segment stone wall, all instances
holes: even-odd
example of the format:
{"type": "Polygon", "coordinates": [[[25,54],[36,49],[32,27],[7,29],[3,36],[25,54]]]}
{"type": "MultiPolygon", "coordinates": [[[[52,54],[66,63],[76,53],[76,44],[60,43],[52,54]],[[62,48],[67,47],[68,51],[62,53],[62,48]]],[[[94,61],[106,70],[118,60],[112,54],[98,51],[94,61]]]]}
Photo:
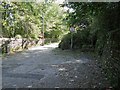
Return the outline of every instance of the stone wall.
{"type": "Polygon", "coordinates": [[[27,49],[32,46],[37,45],[41,45],[42,44],[42,40],[41,39],[39,40],[30,40],[25,38],[21,39],[11,38],[12,39],[6,38],[1,38],[0,41],[0,45],[1,49],[0,49],[2,52],[3,53],[10,53],[23,50],[23,49],[27,49]]]}
{"type": "Polygon", "coordinates": [[[120,32],[118,29],[117,31],[111,32],[110,33],[109,37],[110,36],[108,39],[108,43],[107,41],[106,44],[104,48],[104,51],[102,55],[102,59],[101,60],[105,70],[107,76],[111,82],[111,85],[116,86],[114,87],[118,86],[119,81],[118,81],[120,78],[120,32]]]}

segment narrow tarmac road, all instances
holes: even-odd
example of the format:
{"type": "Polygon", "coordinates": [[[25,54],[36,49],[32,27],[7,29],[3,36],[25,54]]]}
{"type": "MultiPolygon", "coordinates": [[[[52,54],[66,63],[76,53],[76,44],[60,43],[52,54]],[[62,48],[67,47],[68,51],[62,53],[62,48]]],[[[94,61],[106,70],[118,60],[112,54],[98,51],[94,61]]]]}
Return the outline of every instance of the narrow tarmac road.
{"type": "Polygon", "coordinates": [[[75,51],[65,50],[61,50],[57,48],[57,43],[56,43],[48,45],[35,47],[29,49],[29,50],[12,55],[6,57],[2,59],[2,84],[3,88],[94,88],[96,87],[101,88],[105,88],[109,87],[109,83],[105,77],[102,70],[101,71],[101,66],[97,63],[95,59],[88,55],[83,53],[76,53],[75,51]]]}

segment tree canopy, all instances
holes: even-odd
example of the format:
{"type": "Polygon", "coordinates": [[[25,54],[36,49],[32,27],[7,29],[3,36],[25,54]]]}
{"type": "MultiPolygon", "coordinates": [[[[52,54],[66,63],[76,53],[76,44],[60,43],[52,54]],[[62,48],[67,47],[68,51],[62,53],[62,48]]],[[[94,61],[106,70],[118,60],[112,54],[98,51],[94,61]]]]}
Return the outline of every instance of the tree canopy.
{"type": "Polygon", "coordinates": [[[64,17],[64,13],[62,8],[59,5],[52,2],[46,3],[45,5],[45,3],[27,2],[10,2],[12,3],[1,2],[0,7],[2,14],[2,33],[3,37],[15,37],[16,35],[20,35],[25,38],[32,38],[37,39],[43,32],[44,30],[45,37],[52,38],[58,38],[62,35],[65,30],[65,26],[63,22],[62,21],[64,17]]]}

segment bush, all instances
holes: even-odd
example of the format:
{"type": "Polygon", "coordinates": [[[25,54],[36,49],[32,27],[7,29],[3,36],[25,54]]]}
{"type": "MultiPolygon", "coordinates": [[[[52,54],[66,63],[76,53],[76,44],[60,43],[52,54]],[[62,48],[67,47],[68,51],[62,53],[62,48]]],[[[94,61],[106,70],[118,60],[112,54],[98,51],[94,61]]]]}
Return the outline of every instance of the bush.
{"type": "MultiPolygon", "coordinates": [[[[91,42],[89,38],[89,30],[85,29],[83,30],[78,30],[77,33],[73,33],[73,49],[81,49],[83,45],[89,45],[87,46],[91,45],[91,42]]],[[[71,39],[71,33],[68,33],[68,34],[64,36],[59,45],[59,48],[64,49],[70,49],[71,39]]]]}
{"type": "Polygon", "coordinates": [[[69,49],[70,48],[71,38],[71,34],[69,32],[68,34],[64,36],[59,44],[59,48],[64,49],[69,49]]]}

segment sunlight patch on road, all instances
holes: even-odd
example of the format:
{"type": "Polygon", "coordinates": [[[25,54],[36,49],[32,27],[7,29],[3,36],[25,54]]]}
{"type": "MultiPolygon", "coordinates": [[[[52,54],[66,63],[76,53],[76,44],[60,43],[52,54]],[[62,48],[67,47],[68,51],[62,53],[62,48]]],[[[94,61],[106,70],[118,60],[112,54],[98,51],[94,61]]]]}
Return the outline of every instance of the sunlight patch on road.
{"type": "Polygon", "coordinates": [[[76,60],[77,63],[84,63],[84,61],[82,60],[76,60]]]}
{"type": "Polygon", "coordinates": [[[85,63],[85,61],[80,59],[76,60],[76,59],[73,61],[69,61],[63,62],[69,64],[71,63],[75,64],[73,63],[85,63]]]}
{"type": "Polygon", "coordinates": [[[28,88],[32,88],[32,86],[27,86],[28,88]]]}
{"type": "Polygon", "coordinates": [[[43,47],[54,48],[58,47],[58,43],[54,43],[47,45],[43,46],[43,47]]]}
{"type": "Polygon", "coordinates": [[[59,68],[59,71],[65,71],[67,69],[65,68],[59,68]]]}
{"type": "Polygon", "coordinates": [[[50,65],[53,67],[58,67],[58,65],[50,65]]]}
{"type": "Polygon", "coordinates": [[[34,47],[27,49],[30,50],[47,50],[51,48],[55,48],[58,47],[58,43],[54,43],[52,44],[41,46],[34,47]]]}
{"type": "Polygon", "coordinates": [[[45,50],[49,49],[41,46],[37,47],[35,47],[28,49],[31,50],[45,50]]]}

